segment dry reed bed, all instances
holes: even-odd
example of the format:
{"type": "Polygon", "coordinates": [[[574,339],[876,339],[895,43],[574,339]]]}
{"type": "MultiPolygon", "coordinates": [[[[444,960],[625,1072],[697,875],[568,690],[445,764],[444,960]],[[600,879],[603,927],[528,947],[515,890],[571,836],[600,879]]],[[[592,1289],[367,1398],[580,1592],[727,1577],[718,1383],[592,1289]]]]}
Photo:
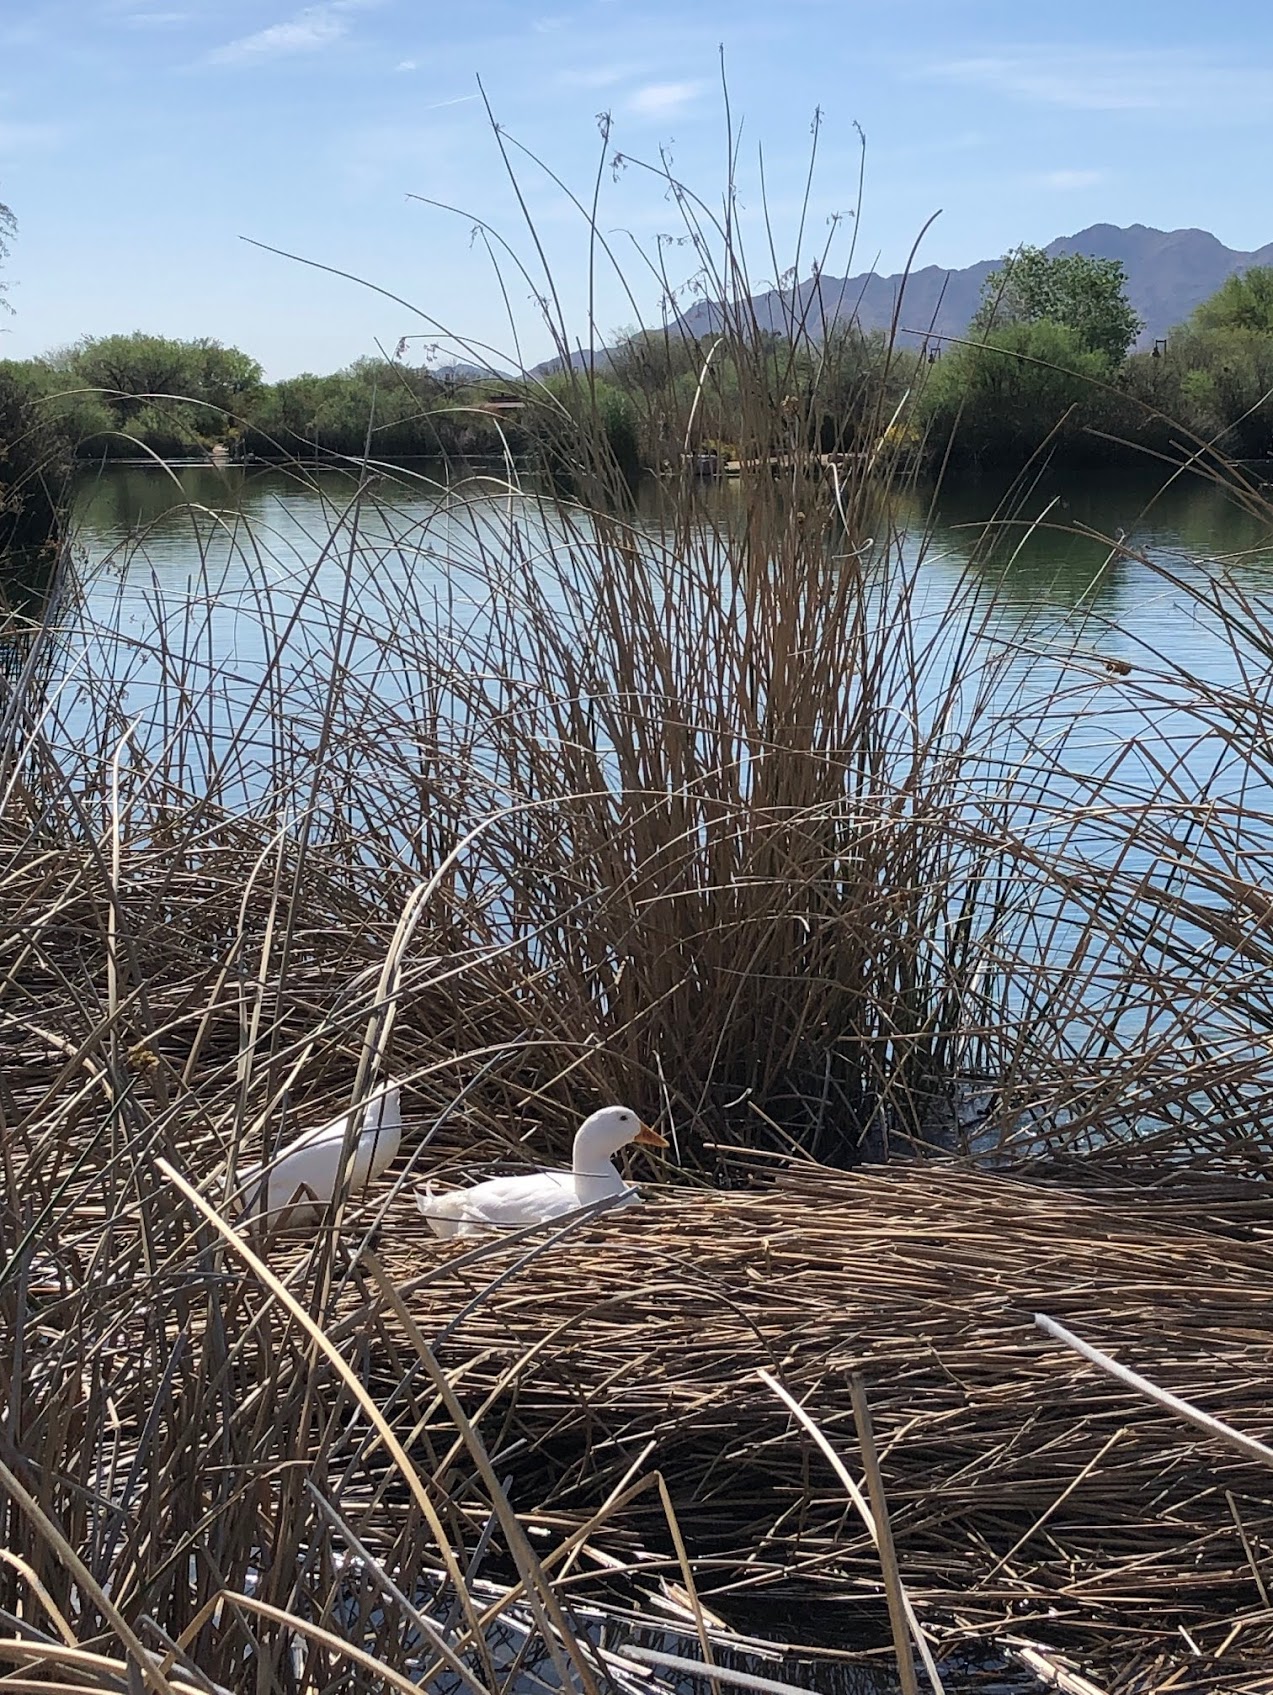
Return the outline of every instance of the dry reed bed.
{"type": "MultiPolygon", "coordinates": [[[[591,1684],[561,1608],[608,1557],[686,1582],[649,1474],[661,1470],[719,1605],[782,1589],[877,1607],[877,1566],[829,1471],[755,1372],[774,1370],[851,1460],[846,1378],[868,1377],[903,1566],[926,1618],[974,1636],[1017,1630],[1074,1647],[1119,1690],[1258,1688],[1273,1646],[1261,1564],[1273,1535],[1268,1479],[1095,1376],[1030,1328],[1038,1306],[1257,1435],[1272,1415],[1265,1201],[1259,1187],[1091,1198],[948,1169],[840,1178],[816,1168],[770,1192],[663,1198],[634,1217],[605,1219],[489,1285],[520,1249],[429,1246],[409,1199],[390,1201],[381,1250],[410,1307],[355,1249],[372,1211],[269,1256],[296,1305],[165,1176],[162,1160],[220,1201],[226,1168],[344,1105],[371,1049],[408,1084],[407,1161],[563,1148],[582,1105],[622,1096],[675,1131],[686,1171],[710,1164],[713,1136],[852,1164],[868,1136],[921,1135],[961,1074],[995,1085],[980,1146],[1124,1160],[1129,1146],[1267,1172],[1273,925],[1263,887],[1273,802],[1266,780],[1273,617],[1235,582],[1160,581],[1216,627],[1236,685],[1215,687],[1144,650],[1110,668],[1083,631],[1040,645],[987,585],[988,544],[938,602],[929,599],[928,537],[897,534],[888,493],[904,469],[886,452],[817,483],[807,447],[782,478],[743,479],[733,516],[678,484],[657,516],[632,517],[584,376],[559,398],[552,456],[574,499],[448,487],[353,468],[300,557],[238,512],[191,514],[202,569],[188,597],[156,570],[138,631],[106,603],[6,634],[0,729],[0,1317],[0,1456],[32,1498],[0,1488],[0,1585],[5,1630],[69,1635],[111,1661],[65,1673],[107,1689],[164,1688],[145,1652],[179,1640],[173,1688],[208,1678],[268,1695],[365,1683],[352,1643],[412,1688],[425,1658],[412,1598],[450,1612],[472,1688],[511,1692],[518,1668],[493,1665],[463,1572],[482,1566],[485,1530],[540,1604],[536,1641],[591,1684]],[[217,644],[227,569],[263,638],[258,668],[217,644]],[[497,1483],[506,1471],[544,1559],[538,1569],[497,1483]],[[496,1454],[487,1475],[452,1386],[496,1454]],[[631,1466],[633,1489],[572,1542],[631,1466]],[[1091,730],[1114,727],[1108,758],[1089,759],[1091,730]],[[402,940],[392,1006],[381,970],[402,940]],[[382,1567],[348,1565],[358,1535],[382,1567]]],[[[735,309],[702,364],[694,404],[763,461],[818,422],[827,359],[778,359],[735,309]]],[[[712,300],[752,294],[732,220],[668,180],[712,300]]],[[[863,436],[882,439],[893,413],[886,359],[863,436]]],[[[681,414],[651,390],[648,419],[681,414]]]]}
{"type": "MultiPolygon", "coordinates": [[[[576,1530],[631,1475],[664,1474],[707,1600],[744,1613],[750,1593],[819,1596],[848,1605],[878,1593],[876,1557],[829,1469],[756,1373],[765,1367],[795,1394],[851,1466],[857,1458],[848,1377],[862,1371],[869,1387],[902,1570],[924,1618],[991,1637],[1020,1633],[1068,1650],[1109,1687],[1190,1689],[1245,1688],[1273,1653],[1273,1615],[1265,1587],[1273,1577],[1273,1477],[1124,1389],[1035,1331],[1031,1316],[1043,1310],[1170,1389],[1258,1438],[1273,1432],[1273,1200],[1256,1186],[1212,1184],[1155,1194],[1111,1187],[1099,1196],[943,1167],[840,1175],[814,1169],[761,1193],[662,1195],[640,1212],[584,1226],[488,1289],[491,1279],[526,1252],[525,1242],[464,1262],[471,1243],[426,1248],[407,1202],[390,1212],[379,1253],[481,1428],[522,1515],[559,1536],[576,1530]]],[[[658,1495],[648,1488],[595,1527],[582,1568],[604,1582],[609,1559],[668,1573],[676,1568],[658,1495]]],[[[402,1361],[379,1358],[371,1377],[381,1395],[401,1394],[402,1361]]]]}

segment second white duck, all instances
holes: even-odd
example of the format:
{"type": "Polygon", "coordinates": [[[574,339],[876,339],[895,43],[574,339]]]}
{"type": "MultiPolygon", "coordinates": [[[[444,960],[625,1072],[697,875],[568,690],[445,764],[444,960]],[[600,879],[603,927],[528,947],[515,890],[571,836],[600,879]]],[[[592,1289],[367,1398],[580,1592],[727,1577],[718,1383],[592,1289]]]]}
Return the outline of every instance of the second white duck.
{"type": "Polygon", "coordinates": [[[485,1230],[524,1227],[563,1216],[611,1197],[618,1204],[630,1204],[639,1198],[625,1182],[613,1163],[613,1156],[629,1144],[660,1148],[669,1145],[663,1137],[642,1123],[635,1111],[614,1105],[591,1114],[575,1135],[571,1171],[546,1170],[522,1176],[494,1178],[451,1193],[435,1194],[430,1185],[416,1195],[417,1205],[435,1235],[445,1237],[473,1234],[485,1230]]]}
{"type": "MultiPolygon", "coordinates": [[[[241,1194],[245,1215],[279,1221],[283,1214],[287,1224],[311,1224],[333,1200],[340,1171],[348,1112],[323,1125],[306,1130],[277,1153],[265,1171],[257,1165],[240,1174],[241,1194]]],[[[367,1100],[361,1129],[354,1144],[349,1190],[354,1195],[380,1176],[396,1156],[401,1142],[402,1127],[399,1084],[389,1081],[367,1100]]]]}

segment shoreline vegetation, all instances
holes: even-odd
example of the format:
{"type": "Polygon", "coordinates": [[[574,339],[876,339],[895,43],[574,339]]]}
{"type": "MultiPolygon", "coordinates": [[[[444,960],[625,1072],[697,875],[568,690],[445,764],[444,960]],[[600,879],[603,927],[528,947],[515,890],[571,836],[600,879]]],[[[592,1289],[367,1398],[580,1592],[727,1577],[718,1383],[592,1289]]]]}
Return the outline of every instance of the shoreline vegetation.
{"type": "MultiPolygon", "coordinates": [[[[1025,1689],[1263,1695],[1273,1654],[1273,1476],[1251,1449],[1273,1436],[1273,1345],[1267,1307],[1273,1080],[1273,612],[1234,565],[1137,558],[1156,588],[1215,641],[1215,676],[1129,639],[1111,663],[1077,615],[1042,653],[970,566],[934,619],[923,598],[928,537],[899,533],[886,495],[925,465],[1021,464],[1014,497],[984,529],[983,558],[1010,553],[1030,525],[1034,469],[1114,450],[1134,417],[1170,464],[1217,480],[1273,533],[1273,505],[1222,458],[1268,425],[1224,361],[1273,337],[1234,318],[1232,293],[1157,358],[1125,355],[1134,331],[1110,268],[1046,269],[1026,255],[993,280],[978,335],[932,361],[881,342],[759,338],[741,306],[708,347],[631,336],[623,381],[576,370],[528,384],[516,426],[484,412],[507,469],[499,502],[458,489],[405,524],[375,463],[395,430],[473,428],[474,403],[395,363],[268,387],[236,350],[185,343],[200,370],[93,366],[98,342],[39,372],[0,370],[16,398],[8,486],[54,490],[77,442],[221,440],[250,429],[288,453],[349,428],[348,495],[302,559],[274,527],[191,507],[202,573],[151,573],[124,621],[60,578],[38,616],[0,615],[0,1640],[15,1687],[178,1695],[359,1689],[526,1695],[529,1672],[581,1695],[672,1695],[727,1686],[736,1661],[773,1692],[796,1676],[755,1634],[768,1600],[884,1689],[971,1688],[970,1662],[1017,1666],[1025,1689]],[[412,1190],[562,1160],[582,1108],[623,1100],[668,1138],[637,1209],[489,1241],[426,1238],[412,1190]],[[301,1236],[255,1235],[234,1216],[235,1176],[392,1078],[402,1082],[403,1144],[377,1187],[337,1197],[301,1236]],[[1046,1337],[1036,1312],[1253,1441],[1242,1455],[1046,1337]],[[697,494],[685,453],[729,442],[742,466],[728,525],[697,494]],[[233,661],[217,646],[224,547],[244,570],[233,661]],[[674,468],[656,516],[629,523],[628,480],[644,464],[674,468]],[[14,485],[26,428],[61,429],[62,457],[14,485]],[[1182,434],[1153,385],[1196,408],[1182,434]]],[[[712,272],[713,298],[745,299],[732,233],[712,272]]]]}
{"type": "Polygon", "coordinates": [[[781,336],[747,323],[745,303],[724,334],[700,342],[671,330],[628,332],[584,364],[520,378],[453,367],[441,372],[395,359],[363,359],[341,372],[265,382],[252,356],[209,339],[184,342],[139,333],[91,338],[43,359],[0,362],[0,552],[39,545],[56,527],[57,490],[72,459],[230,457],[283,464],[325,455],[347,459],[480,458],[537,462],[570,481],[570,447],[585,413],[622,482],[690,465],[710,472],[760,455],[762,443],[747,439],[740,385],[759,383],[782,425],[764,449],[777,465],[797,452],[842,461],[851,454],[903,456],[924,475],[1011,475],[1041,456],[1059,470],[1196,456],[1212,464],[1273,458],[1273,269],[1232,276],[1179,329],[1147,351],[1130,352],[1140,325],[1125,299],[1121,265],[1072,255],[1052,259],[1027,247],[986,280],[982,308],[963,339],[910,346],[848,327],[815,340],[804,320],[781,336]]]}

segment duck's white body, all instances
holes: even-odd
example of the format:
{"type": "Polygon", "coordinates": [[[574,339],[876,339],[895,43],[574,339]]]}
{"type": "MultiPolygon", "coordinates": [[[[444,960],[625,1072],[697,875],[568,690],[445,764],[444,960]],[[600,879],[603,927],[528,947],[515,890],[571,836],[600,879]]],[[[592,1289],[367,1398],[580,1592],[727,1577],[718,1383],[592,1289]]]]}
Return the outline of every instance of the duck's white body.
{"type": "Polygon", "coordinates": [[[562,1217],[603,1200],[612,1199],[615,1205],[630,1205],[640,1200],[613,1165],[613,1155],[630,1143],[665,1148],[666,1140],[644,1125],[632,1110],[614,1106],[591,1115],[575,1135],[571,1171],[544,1171],[523,1176],[495,1178],[452,1193],[436,1194],[429,1185],[415,1199],[432,1232],[442,1238],[495,1229],[515,1229],[562,1217]]]}
{"type": "MultiPolygon", "coordinates": [[[[340,1172],[348,1115],[344,1114],[327,1124],[304,1131],[276,1155],[263,1175],[259,1164],[241,1174],[241,1192],[245,1213],[277,1222],[285,1213],[287,1223],[312,1223],[334,1197],[340,1172]]],[[[381,1175],[396,1156],[402,1137],[399,1085],[390,1081],[367,1102],[362,1127],[354,1144],[349,1190],[355,1194],[381,1175]]]]}

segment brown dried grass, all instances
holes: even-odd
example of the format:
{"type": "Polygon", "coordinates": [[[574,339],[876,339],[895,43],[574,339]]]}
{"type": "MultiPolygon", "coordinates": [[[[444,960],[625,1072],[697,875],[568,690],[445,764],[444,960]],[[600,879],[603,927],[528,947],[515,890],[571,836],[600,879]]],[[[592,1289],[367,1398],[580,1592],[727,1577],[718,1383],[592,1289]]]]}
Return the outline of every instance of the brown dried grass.
{"type": "Polygon", "coordinates": [[[1113,1688],[1261,1687],[1268,1482],[1045,1344],[1028,1324],[1039,1305],[1250,1432],[1268,1434],[1266,1210],[1273,1024],[1265,865],[1273,818],[1266,773],[1273,618],[1237,581],[1161,580],[1216,627],[1240,683],[1221,688],[1153,654],[1114,674],[1077,639],[1031,698],[1019,633],[973,573],[936,609],[925,602],[925,543],[892,527],[886,456],[819,483],[772,369],[733,324],[748,443],[782,450],[781,474],[746,477],[729,522],[678,481],[651,522],[615,512],[616,472],[598,438],[579,441],[572,498],[445,491],[424,519],[360,466],[298,575],[224,514],[203,529],[205,576],[188,599],[151,585],[144,636],[111,616],[11,631],[0,717],[0,1441],[5,1653],[101,1690],[226,1685],[288,1695],[353,1678],[351,1642],[396,1686],[459,1659],[471,1687],[498,1695],[519,1671],[493,1662],[486,1602],[469,1577],[495,1537],[536,1651],[584,1684],[612,1674],[561,1612],[605,1558],[725,1601],[787,1586],[875,1609],[879,1574],[858,1523],[755,1369],[773,1370],[851,1461],[847,1376],[867,1376],[903,1573],[918,1603],[954,1639],[1033,1631],[1109,1668],[1113,1688]],[[724,1141],[805,1161],[774,1194],[686,1196],[590,1227],[493,1287],[508,1247],[435,1254],[422,1284],[420,1222],[405,1199],[388,1203],[385,1285],[356,1254],[374,1210],[259,1262],[208,1219],[235,1162],[332,1113],[388,1065],[408,1084],[409,1134],[396,1176],[506,1153],[561,1154],[584,1107],[621,1095],[672,1130],[682,1173],[715,1177],[724,1141]],[[839,1176],[814,1162],[958,1137],[951,1106],[969,1078],[988,1092],[973,1152],[1100,1180],[1109,1192],[1085,1196],[978,1171],[839,1176]],[[257,672],[228,676],[215,650],[216,538],[228,540],[265,639],[257,672]],[[1082,757],[1085,732],[1110,721],[1126,730],[1103,763],[1082,757]],[[317,589],[332,558],[343,566],[334,598],[317,589]]]}
{"type": "MultiPolygon", "coordinates": [[[[1273,1203],[1260,1184],[1187,1182],[1157,1191],[1111,1184],[1090,1192],[948,1167],[835,1174],[814,1168],[753,1193],[700,1195],[660,1191],[645,1208],[583,1226],[495,1283],[527,1248],[424,1245],[408,1202],[390,1212],[377,1252],[482,1430],[524,1518],[565,1539],[592,1523],[571,1587],[607,1587],[616,1568],[649,1582],[676,1567],[657,1495],[647,1488],[592,1522],[639,1463],[666,1480],[706,1605],[745,1616],[749,1600],[772,1593],[807,1605],[817,1595],[847,1614],[881,1600],[878,1556],[826,1464],[756,1374],[773,1372],[860,1476],[848,1383],[859,1372],[868,1386],[900,1566],[918,1612],[943,1637],[1030,1638],[1067,1653],[1104,1687],[1192,1689],[1251,1687],[1272,1654],[1273,1474],[1209,1440],[1039,1335],[1032,1315],[1043,1310],[1162,1385],[1256,1438],[1273,1436],[1273,1203]]],[[[400,1366],[372,1365],[381,1396],[403,1393],[400,1366]]]]}

